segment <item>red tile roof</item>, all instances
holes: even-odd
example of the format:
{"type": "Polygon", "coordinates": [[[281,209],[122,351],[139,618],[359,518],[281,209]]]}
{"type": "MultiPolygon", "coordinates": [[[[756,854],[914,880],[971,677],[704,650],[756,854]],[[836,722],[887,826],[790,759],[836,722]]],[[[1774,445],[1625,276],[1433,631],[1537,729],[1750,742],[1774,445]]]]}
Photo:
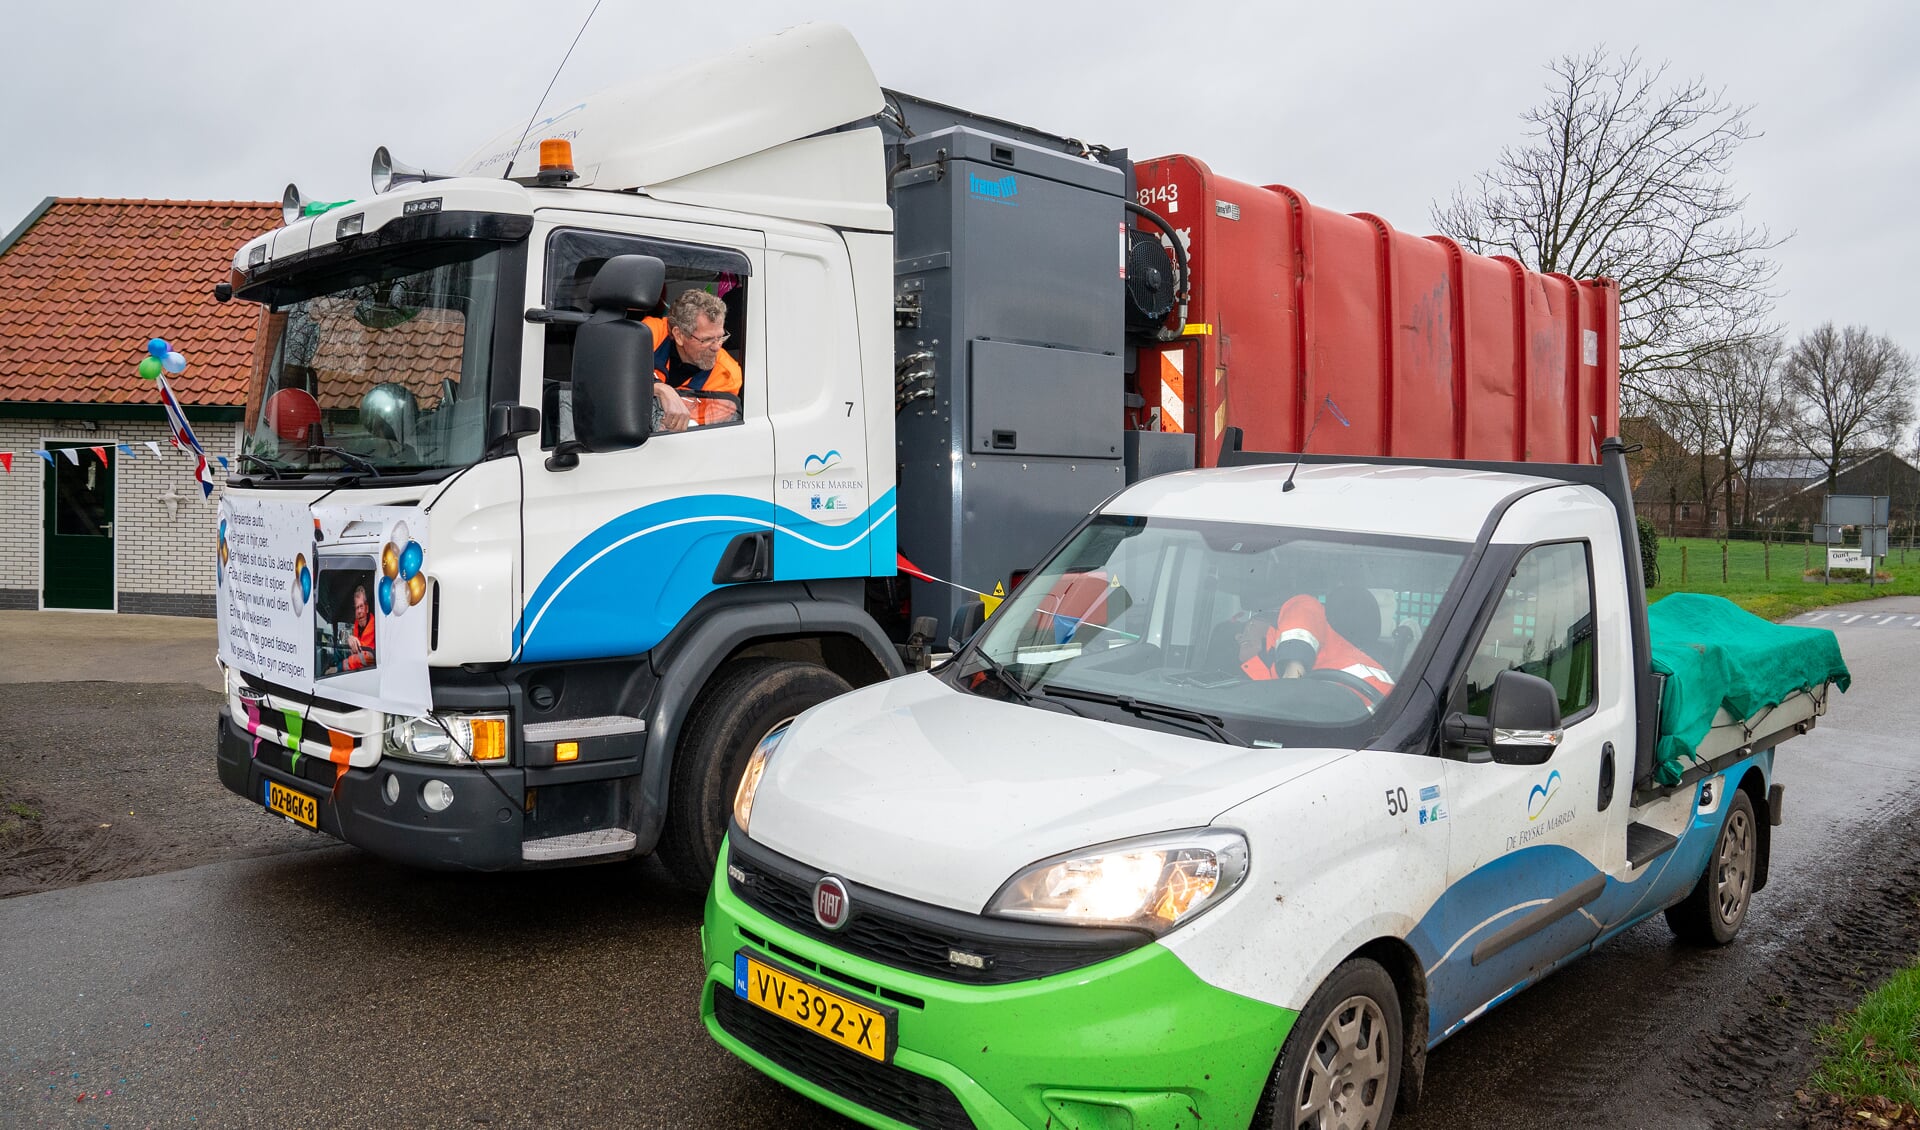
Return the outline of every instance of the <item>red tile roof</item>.
{"type": "Polygon", "coordinates": [[[244,242],[280,223],[279,203],[261,202],[59,198],[9,246],[0,250],[0,401],[155,404],[158,400],[152,384],[135,374],[149,337],[164,337],[188,359],[186,372],[168,380],[185,406],[238,405],[245,401],[259,307],[247,302],[217,303],[211,296],[214,284],[226,280],[233,254],[244,242]]]}

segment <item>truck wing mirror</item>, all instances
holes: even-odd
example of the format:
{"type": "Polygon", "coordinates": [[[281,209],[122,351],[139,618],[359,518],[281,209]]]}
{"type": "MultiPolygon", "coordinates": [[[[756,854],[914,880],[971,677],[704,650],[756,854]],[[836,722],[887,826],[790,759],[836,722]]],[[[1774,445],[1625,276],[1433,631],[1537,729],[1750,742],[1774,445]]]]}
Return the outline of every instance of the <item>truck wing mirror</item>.
{"type": "Polygon", "coordinates": [[[1510,668],[1496,676],[1490,695],[1488,722],[1491,732],[1489,744],[1494,761],[1505,764],[1532,765],[1547,761],[1563,738],[1558,693],[1546,679],[1510,668]]]}
{"type": "Polygon", "coordinates": [[[541,430],[541,416],[539,410],[529,407],[508,402],[498,402],[491,405],[489,410],[488,445],[489,452],[524,436],[536,434],[541,430]]]}
{"type": "Polygon", "coordinates": [[[665,265],[658,257],[629,254],[608,259],[591,282],[586,298],[591,312],[575,333],[571,370],[573,439],[557,445],[547,464],[550,469],[563,470],[578,464],[578,452],[606,452],[630,449],[646,442],[652,428],[654,339],[650,330],[638,319],[658,304],[664,285],[665,265]]]}

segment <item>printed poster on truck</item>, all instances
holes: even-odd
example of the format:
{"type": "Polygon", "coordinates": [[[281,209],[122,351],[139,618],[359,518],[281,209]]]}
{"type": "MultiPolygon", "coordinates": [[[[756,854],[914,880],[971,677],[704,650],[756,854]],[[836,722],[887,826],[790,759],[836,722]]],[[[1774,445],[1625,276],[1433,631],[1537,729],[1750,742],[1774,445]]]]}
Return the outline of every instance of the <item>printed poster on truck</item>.
{"type": "Polygon", "coordinates": [[[432,708],[427,662],[431,613],[425,521],[413,507],[321,505],[266,499],[228,498],[222,500],[218,526],[218,624],[221,661],[289,690],[401,715],[424,715],[432,708]]]}

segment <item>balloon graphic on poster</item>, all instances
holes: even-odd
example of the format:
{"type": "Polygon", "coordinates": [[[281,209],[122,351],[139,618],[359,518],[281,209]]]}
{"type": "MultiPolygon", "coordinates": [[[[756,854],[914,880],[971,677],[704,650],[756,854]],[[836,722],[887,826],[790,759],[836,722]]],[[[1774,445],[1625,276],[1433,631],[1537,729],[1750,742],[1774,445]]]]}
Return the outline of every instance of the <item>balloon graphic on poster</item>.
{"type": "Polygon", "coordinates": [[[403,615],[407,609],[421,602],[427,594],[427,580],[424,574],[424,546],[411,538],[406,522],[395,522],[380,555],[382,577],[379,583],[382,613],[396,617],[403,615]]]}
{"type": "Polygon", "coordinates": [[[293,574],[288,583],[294,611],[296,615],[304,614],[312,595],[313,577],[304,554],[297,554],[294,563],[293,574]]]}

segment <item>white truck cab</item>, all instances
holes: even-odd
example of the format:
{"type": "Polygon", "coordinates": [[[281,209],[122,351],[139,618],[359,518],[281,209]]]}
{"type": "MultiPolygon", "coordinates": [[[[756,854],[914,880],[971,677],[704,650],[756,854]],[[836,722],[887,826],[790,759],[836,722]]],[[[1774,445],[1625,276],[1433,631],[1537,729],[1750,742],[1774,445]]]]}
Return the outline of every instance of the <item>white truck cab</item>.
{"type": "Polygon", "coordinates": [[[1600,468],[1267,460],[1159,476],[1118,493],[1061,545],[949,665],[852,693],[807,713],[760,747],[746,773],[704,931],[710,974],[703,1010],[717,1040],[794,1087],[873,1125],[1184,1125],[1385,1126],[1401,1091],[1415,1092],[1427,1049],[1496,1003],[1607,938],[1664,909],[1684,937],[1728,941],[1765,878],[1773,748],[1823,709],[1824,681],[1702,754],[1680,783],[1662,786],[1640,770],[1647,623],[1619,444],[1610,440],[1600,468]],[[842,1014],[864,1019],[871,1046],[832,1035],[842,1014]]]}

